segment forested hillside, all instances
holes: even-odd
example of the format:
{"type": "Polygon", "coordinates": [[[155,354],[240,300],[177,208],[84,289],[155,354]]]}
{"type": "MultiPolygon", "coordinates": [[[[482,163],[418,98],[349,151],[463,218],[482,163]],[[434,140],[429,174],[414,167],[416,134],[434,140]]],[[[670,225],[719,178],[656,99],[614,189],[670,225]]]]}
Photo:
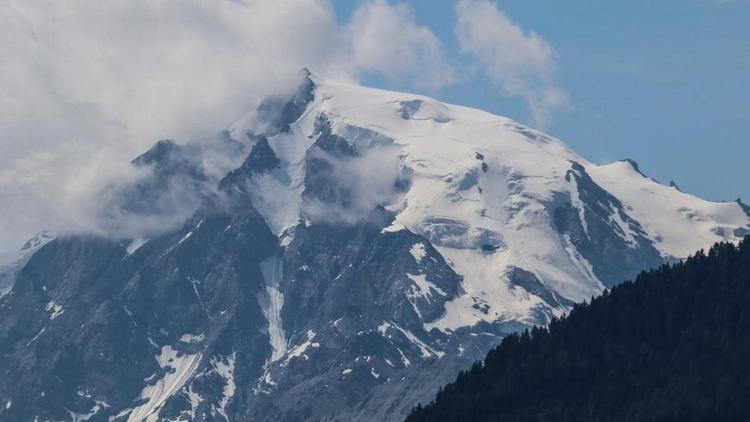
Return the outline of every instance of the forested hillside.
{"type": "Polygon", "coordinates": [[[408,418],[408,422],[444,420],[553,421],[747,421],[750,414],[750,236],[737,246],[727,243],[717,244],[707,253],[701,251],[683,262],[640,274],[635,281],[620,284],[587,304],[577,305],[566,318],[553,321],[548,327],[510,336],[488,354],[484,363],[478,363],[441,390],[434,402],[424,407],[418,406],[408,418]]]}

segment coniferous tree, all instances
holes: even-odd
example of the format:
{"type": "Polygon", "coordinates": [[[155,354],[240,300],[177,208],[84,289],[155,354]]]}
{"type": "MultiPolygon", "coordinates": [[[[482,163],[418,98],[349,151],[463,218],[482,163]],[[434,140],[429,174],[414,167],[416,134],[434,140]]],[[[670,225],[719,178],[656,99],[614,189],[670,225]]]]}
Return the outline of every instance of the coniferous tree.
{"type": "Polygon", "coordinates": [[[625,282],[588,303],[576,305],[566,318],[553,320],[548,326],[509,336],[481,362],[460,374],[455,382],[442,388],[432,403],[414,408],[407,421],[491,420],[497,421],[737,421],[750,419],[750,302],[750,240],[749,236],[738,246],[721,243],[682,262],[641,273],[634,282],[625,282]]]}

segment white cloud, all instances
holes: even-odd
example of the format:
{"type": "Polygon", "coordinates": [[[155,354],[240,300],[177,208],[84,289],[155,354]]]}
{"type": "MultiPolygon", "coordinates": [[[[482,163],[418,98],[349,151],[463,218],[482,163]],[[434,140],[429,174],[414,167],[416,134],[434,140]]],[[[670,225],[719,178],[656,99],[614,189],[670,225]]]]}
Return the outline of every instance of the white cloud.
{"type": "Polygon", "coordinates": [[[394,80],[406,79],[432,90],[452,81],[453,74],[443,57],[438,39],[426,28],[416,25],[409,8],[371,0],[357,8],[349,25],[340,27],[328,0],[112,0],[104,2],[86,0],[50,1],[5,0],[0,8],[0,251],[19,245],[35,231],[92,228],[92,195],[113,180],[138,177],[126,163],[159,139],[168,138],[180,142],[209,140],[268,95],[284,93],[297,80],[299,69],[306,66],[324,77],[355,80],[360,74],[381,74],[394,80]]]}
{"type": "Polygon", "coordinates": [[[88,198],[110,180],[125,177],[128,161],[160,138],[172,138],[182,142],[212,137],[257,103],[261,97],[287,89],[301,67],[308,66],[323,73],[335,73],[332,58],[340,35],[329,3],[315,0],[273,1],[184,1],[114,0],[105,2],[74,0],[64,2],[8,0],[0,8],[0,234],[0,243],[16,245],[32,232],[46,227],[57,231],[89,225],[88,198]]]}
{"type": "Polygon", "coordinates": [[[488,0],[459,0],[455,7],[458,17],[455,31],[461,50],[475,56],[489,79],[508,95],[521,97],[527,102],[536,125],[543,126],[555,110],[567,104],[569,95],[555,83],[556,59],[554,50],[547,42],[534,32],[526,32],[488,0]]]}
{"type": "Polygon", "coordinates": [[[456,78],[454,70],[445,59],[439,39],[426,26],[420,26],[416,23],[412,12],[408,6],[403,4],[392,5],[384,0],[372,0],[364,3],[356,9],[349,24],[345,27],[345,37],[351,44],[350,62],[356,73],[378,73],[392,80],[407,80],[414,86],[433,91],[454,83],[456,78]]]}
{"type": "MultiPolygon", "coordinates": [[[[330,167],[315,176],[325,180],[323,190],[330,190],[326,198],[310,197],[306,198],[303,208],[304,216],[313,221],[322,221],[349,224],[353,224],[367,218],[376,206],[389,206],[398,202],[404,197],[399,185],[409,183],[410,175],[402,165],[401,148],[395,145],[393,141],[361,129],[356,135],[360,146],[356,149],[357,155],[353,157],[335,155],[316,147],[310,150],[310,158],[327,163],[330,167]],[[372,177],[375,173],[379,177],[372,177]]],[[[348,130],[359,131],[355,127],[348,130]]]]}

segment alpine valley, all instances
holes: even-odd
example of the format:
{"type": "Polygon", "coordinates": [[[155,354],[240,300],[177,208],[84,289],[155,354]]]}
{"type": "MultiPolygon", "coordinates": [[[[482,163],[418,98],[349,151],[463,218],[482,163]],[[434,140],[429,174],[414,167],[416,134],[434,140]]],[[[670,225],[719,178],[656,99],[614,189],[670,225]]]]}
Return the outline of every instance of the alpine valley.
{"type": "Polygon", "coordinates": [[[401,420],[418,403],[430,402],[440,388],[484,356],[508,334],[553,320],[580,303],[647,269],[678,260],[720,241],[737,242],[750,232],[750,209],[743,202],[708,202],[647,177],[630,159],[601,166],[587,161],[556,139],[502,117],[417,96],[325,81],[306,72],[298,89],[287,98],[270,98],[225,130],[214,144],[181,144],[162,140],[131,163],[144,175],[131,182],[111,185],[101,193],[102,216],[114,229],[93,234],[43,234],[5,262],[0,277],[0,421],[200,421],[401,420]],[[132,237],[101,234],[122,232],[122,221],[154,222],[177,218],[175,229],[159,226],[132,237]]]}

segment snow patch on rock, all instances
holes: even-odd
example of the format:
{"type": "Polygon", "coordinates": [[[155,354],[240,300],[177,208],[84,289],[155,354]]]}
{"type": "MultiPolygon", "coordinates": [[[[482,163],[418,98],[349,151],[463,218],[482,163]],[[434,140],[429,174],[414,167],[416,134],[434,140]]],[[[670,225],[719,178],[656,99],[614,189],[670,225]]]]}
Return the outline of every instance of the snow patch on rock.
{"type": "Polygon", "coordinates": [[[306,334],[306,338],[304,342],[292,348],[288,351],[287,356],[285,360],[282,364],[282,366],[287,366],[289,362],[293,359],[301,357],[308,359],[308,356],[305,354],[309,347],[315,348],[319,348],[320,344],[314,341],[316,334],[313,330],[308,330],[306,334]]]}
{"type": "Polygon", "coordinates": [[[281,280],[283,277],[283,261],[278,257],[272,257],[265,260],[261,263],[261,269],[266,285],[265,296],[261,297],[260,301],[263,313],[268,323],[268,331],[270,344],[272,348],[272,354],[270,358],[270,363],[275,362],[283,357],[286,351],[287,345],[281,314],[284,303],[284,294],[280,292],[279,288],[281,280]]]}
{"type": "Polygon", "coordinates": [[[54,301],[50,301],[45,305],[45,310],[50,313],[50,320],[53,320],[62,314],[64,311],[62,306],[54,301]]]}
{"type": "Polygon", "coordinates": [[[132,410],[129,415],[128,422],[153,422],[158,420],[158,413],[167,400],[180,390],[193,375],[203,356],[199,353],[190,355],[181,353],[169,346],[164,346],[156,357],[158,364],[164,370],[164,375],[153,384],[146,386],[142,391],[139,397],[140,400],[146,400],[146,402],[132,410]]]}
{"type": "Polygon", "coordinates": [[[420,264],[422,260],[426,255],[425,247],[423,243],[419,242],[420,243],[415,243],[410,249],[410,253],[414,258],[418,265],[419,264],[420,264]]]}

